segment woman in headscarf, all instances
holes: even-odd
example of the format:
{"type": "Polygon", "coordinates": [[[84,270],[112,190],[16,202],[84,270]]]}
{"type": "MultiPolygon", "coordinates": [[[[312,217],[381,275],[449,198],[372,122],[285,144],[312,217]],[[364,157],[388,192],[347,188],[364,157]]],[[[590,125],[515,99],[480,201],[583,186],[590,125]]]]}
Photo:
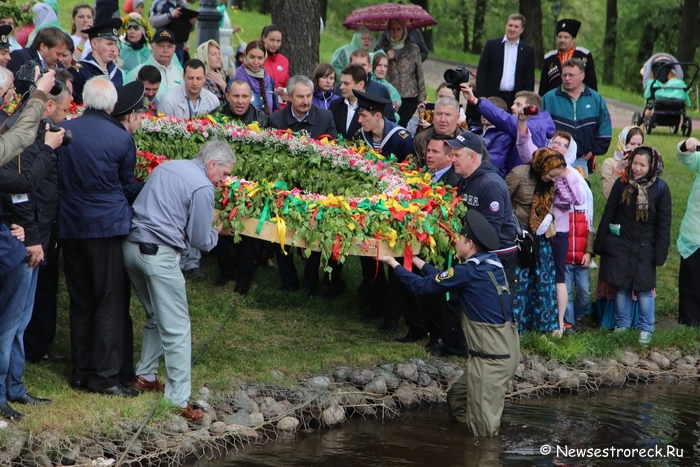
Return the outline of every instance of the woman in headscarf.
{"type": "Polygon", "coordinates": [[[213,40],[209,40],[199,45],[195,52],[195,58],[200,60],[205,64],[206,74],[206,78],[204,88],[215,94],[220,101],[222,105],[226,104],[226,85],[228,78],[223,67],[223,56],[219,44],[213,40]]]}
{"type": "Polygon", "coordinates": [[[277,97],[274,92],[274,81],[266,72],[264,67],[266,56],[266,51],[265,46],[262,41],[251,41],[246,46],[244,58],[244,66],[241,66],[237,69],[233,79],[240,79],[248,82],[252,90],[252,100],[251,104],[256,108],[264,111],[268,116],[279,108],[277,97]]]}
{"type": "Polygon", "coordinates": [[[145,62],[152,56],[152,52],[149,46],[152,36],[152,32],[149,24],[143,18],[140,14],[133,12],[123,18],[121,31],[124,35],[119,58],[122,62],[121,69],[124,74],[128,73],[135,68],[145,62]]]}
{"type": "Polygon", "coordinates": [[[617,145],[613,157],[605,160],[602,164],[599,170],[603,195],[607,200],[610,192],[615,181],[621,176],[628,164],[627,157],[632,150],[643,145],[644,141],[644,133],[642,128],[638,126],[627,126],[620,132],[617,145]]]}
{"type": "Polygon", "coordinates": [[[399,124],[405,127],[410,120],[419,103],[425,100],[426,94],[422,63],[419,47],[411,42],[408,36],[405,22],[399,19],[392,19],[387,24],[385,40],[377,45],[374,51],[383,50],[389,59],[387,79],[399,92],[402,99],[402,104],[398,111],[401,118],[399,124]]]}
{"type": "Polygon", "coordinates": [[[529,267],[516,269],[516,289],[512,292],[513,302],[513,312],[520,330],[553,331],[561,333],[558,316],[556,281],[552,247],[549,239],[553,234],[545,225],[551,225],[551,218],[554,207],[554,197],[557,181],[567,167],[564,158],[558,151],[548,148],[543,148],[535,150],[530,163],[517,166],[507,175],[505,180],[511,197],[513,211],[523,227],[535,236],[539,249],[539,257],[536,263],[529,267]]]}
{"type": "Polygon", "coordinates": [[[73,57],[77,61],[84,59],[91,51],[91,45],[88,39],[88,35],[81,32],[83,30],[92,27],[94,22],[94,10],[89,4],[78,4],[72,9],[71,31],[71,35],[75,48],[73,57]]]}
{"type": "Polygon", "coordinates": [[[332,102],[340,98],[334,91],[335,77],[335,71],[333,65],[326,63],[320,63],[315,69],[312,75],[312,81],[314,85],[314,90],[312,104],[318,107],[328,110],[332,102]]]}
{"type": "Polygon", "coordinates": [[[598,228],[594,251],[603,257],[599,272],[600,279],[617,287],[615,326],[615,331],[624,331],[632,326],[631,311],[633,302],[637,301],[639,308],[639,344],[649,345],[654,327],[656,268],[664,264],[668,255],[672,214],[672,200],[669,186],[660,178],[663,168],[662,157],[654,147],[642,146],[630,152],[628,165],[619,179],[614,183],[598,228]]]}
{"type": "Polygon", "coordinates": [[[34,20],[34,29],[29,36],[28,43],[31,44],[37,32],[42,29],[49,27],[55,27],[62,30],[62,27],[54,10],[51,6],[45,3],[36,3],[32,8],[35,15],[34,20]]]}
{"type": "MultiPolygon", "coordinates": [[[[382,53],[375,53],[373,59],[371,76],[373,80],[383,85],[388,89],[393,105],[395,111],[399,109],[402,103],[401,95],[393,85],[387,81],[386,77],[388,69],[388,57],[382,53]]],[[[397,123],[400,119],[399,113],[395,113],[397,123]]]]}
{"type": "Polygon", "coordinates": [[[337,49],[333,54],[331,60],[331,64],[339,76],[344,67],[349,64],[350,56],[355,50],[361,49],[370,52],[376,44],[373,35],[365,26],[361,26],[354,35],[350,43],[337,49]]]}

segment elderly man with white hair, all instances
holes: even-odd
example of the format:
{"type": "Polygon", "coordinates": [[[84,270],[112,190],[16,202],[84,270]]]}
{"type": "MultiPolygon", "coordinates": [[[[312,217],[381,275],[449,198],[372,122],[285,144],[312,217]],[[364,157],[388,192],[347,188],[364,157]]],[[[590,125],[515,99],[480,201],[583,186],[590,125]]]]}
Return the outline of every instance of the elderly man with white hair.
{"type": "Polygon", "coordinates": [[[130,206],[143,186],[134,181],[136,150],[132,135],[121,122],[111,115],[115,107],[128,108],[124,103],[143,99],[143,87],[135,92],[129,86],[118,93],[113,83],[105,76],[98,76],[87,81],[83,90],[84,114],[61,125],[72,132],[72,144],[58,148],[60,178],[61,182],[58,239],[62,243],[66,283],[70,298],[70,314],[72,366],[71,385],[74,389],[90,391],[109,395],[134,396],[138,393],[129,388],[133,380],[131,337],[132,333],[129,306],[130,286],[124,265],[121,242],[131,228],[132,210],[130,206]]]}
{"type": "Polygon", "coordinates": [[[193,408],[189,402],[191,391],[191,331],[184,277],[178,266],[182,254],[192,248],[209,251],[215,246],[222,231],[222,223],[213,228],[214,187],[231,174],[236,158],[227,142],[216,139],[204,145],[193,160],[170,161],[155,168],[135,202],[131,231],[122,244],[126,268],[137,295],[146,312],[147,322],[143,329],[141,358],[137,365],[133,388],[140,391],[165,392],[165,399],[182,409],[182,415],[189,421],[198,421],[204,416],[200,409],[193,408]],[[160,356],[164,357],[167,376],[165,386],[156,379],[160,356]]]}

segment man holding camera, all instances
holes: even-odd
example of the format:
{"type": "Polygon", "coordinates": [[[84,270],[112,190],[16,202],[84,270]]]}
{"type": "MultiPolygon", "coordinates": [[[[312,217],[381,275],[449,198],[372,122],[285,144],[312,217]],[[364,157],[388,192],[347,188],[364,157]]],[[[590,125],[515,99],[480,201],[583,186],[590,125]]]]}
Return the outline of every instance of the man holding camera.
{"type": "MultiPolygon", "coordinates": [[[[47,27],[38,31],[30,47],[23,49],[10,52],[11,59],[8,65],[8,69],[15,75],[17,82],[16,88],[18,94],[22,95],[29,89],[32,83],[20,80],[17,74],[22,65],[30,61],[38,62],[42,70],[47,70],[56,69],[60,67],[58,60],[66,50],[66,33],[55,27],[47,27]]],[[[29,141],[34,140],[31,137],[29,141]]]]}
{"type": "MultiPolygon", "coordinates": [[[[24,369],[24,351],[22,335],[30,319],[36,281],[36,267],[43,258],[42,244],[35,244],[30,231],[30,239],[25,238],[24,229],[14,222],[19,221],[29,227],[34,219],[30,216],[17,215],[16,209],[5,219],[0,218],[0,416],[14,420],[22,419],[23,415],[10,407],[7,403],[34,404],[50,403],[45,399],[35,398],[27,393],[21,380],[24,369]]],[[[0,137],[0,158],[4,163],[9,162],[35,138],[40,118],[45,110],[44,102],[54,83],[54,72],[50,71],[37,81],[37,89],[21,110],[21,117],[15,122],[13,127],[0,137]]],[[[50,168],[49,158],[54,148],[60,144],[64,134],[62,130],[48,135],[34,164],[25,165],[24,172],[7,167],[0,171],[0,191],[17,194],[4,196],[3,205],[13,208],[29,201],[27,193],[37,190],[50,168]]],[[[2,78],[7,79],[3,72],[2,78]]]]}
{"type": "Polygon", "coordinates": [[[83,59],[68,70],[74,75],[73,98],[78,105],[83,103],[83,88],[86,81],[95,76],[107,76],[117,89],[123,85],[122,71],[117,68],[114,62],[119,55],[119,49],[117,45],[119,38],[119,30],[122,24],[121,20],[116,17],[105,22],[86,29],[80,32],[88,34],[92,51],[83,59]]]}
{"type": "Polygon", "coordinates": [[[61,184],[58,239],[62,243],[66,283],[70,298],[71,349],[72,365],[71,387],[109,395],[135,396],[136,392],[128,388],[134,380],[130,362],[133,356],[129,347],[129,338],[132,332],[129,311],[129,297],[130,287],[124,266],[121,241],[129,232],[132,215],[131,204],[143,186],[134,181],[136,150],[130,129],[135,129],[111,115],[115,108],[129,108],[121,100],[131,104],[138,99],[143,100],[143,83],[133,83],[139,88],[133,94],[130,87],[123,87],[124,92],[118,93],[113,83],[105,76],[97,76],[87,82],[83,91],[84,115],[61,124],[73,133],[73,144],[58,149],[61,184]]]}

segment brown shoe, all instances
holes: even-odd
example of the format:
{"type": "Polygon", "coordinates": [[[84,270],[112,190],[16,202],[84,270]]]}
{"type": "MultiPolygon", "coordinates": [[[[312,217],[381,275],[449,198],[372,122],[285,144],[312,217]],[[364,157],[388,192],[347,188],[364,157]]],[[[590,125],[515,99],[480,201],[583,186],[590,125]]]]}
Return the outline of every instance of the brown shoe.
{"type": "Polygon", "coordinates": [[[151,382],[147,380],[142,376],[137,376],[134,380],[132,384],[132,388],[140,392],[164,392],[165,386],[161,383],[157,381],[157,379],[151,382]]]}
{"type": "Polygon", "coordinates": [[[190,422],[196,422],[200,421],[203,417],[203,412],[201,409],[197,409],[193,408],[191,404],[188,402],[186,407],[181,410],[181,414],[184,418],[190,422]]]}

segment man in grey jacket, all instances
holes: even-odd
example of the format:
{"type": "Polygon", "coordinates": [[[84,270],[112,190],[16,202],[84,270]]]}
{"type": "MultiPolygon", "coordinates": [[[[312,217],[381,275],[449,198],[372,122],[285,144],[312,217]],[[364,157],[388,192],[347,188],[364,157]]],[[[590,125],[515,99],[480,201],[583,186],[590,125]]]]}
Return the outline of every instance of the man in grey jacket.
{"type": "Polygon", "coordinates": [[[168,162],[154,169],[133,205],[134,212],[130,233],[122,244],[126,268],[136,293],[145,310],[148,321],[143,329],[141,358],[137,365],[133,388],[142,391],[165,392],[165,398],[182,409],[182,415],[190,421],[198,421],[203,415],[201,410],[192,408],[188,401],[191,393],[191,332],[184,277],[178,266],[181,254],[192,248],[209,251],[216,245],[223,225],[212,228],[214,201],[214,185],[220,183],[231,173],[236,159],[228,144],[220,140],[214,140],[204,145],[194,160],[181,160],[168,162]],[[160,356],[164,356],[167,375],[165,387],[156,380],[160,356]]]}

